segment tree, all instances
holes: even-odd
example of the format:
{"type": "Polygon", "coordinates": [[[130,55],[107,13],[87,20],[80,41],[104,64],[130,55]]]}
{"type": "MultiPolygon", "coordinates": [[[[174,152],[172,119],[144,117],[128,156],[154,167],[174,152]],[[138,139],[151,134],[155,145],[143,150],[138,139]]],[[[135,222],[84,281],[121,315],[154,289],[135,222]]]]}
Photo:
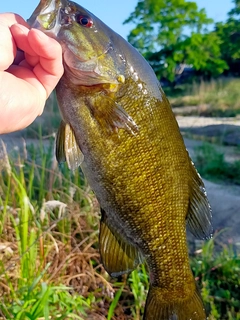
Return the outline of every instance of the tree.
{"type": "Polygon", "coordinates": [[[235,16],[239,17],[240,13],[240,0],[235,0],[231,1],[235,4],[235,7],[231,10],[230,11],[228,14],[230,18],[233,18],[235,16]]]}
{"type": "Polygon", "coordinates": [[[221,74],[224,70],[228,68],[227,64],[221,57],[221,51],[220,47],[222,43],[221,39],[218,36],[216,32],[209,32],[211,33],[200,34],[194,33],[188,38],[180,44],[184,53],[184,58],[187,63],[192,65],[199,75],[200,74],[206,78],[215,77],[221,74]]]}
{"type": "Polygon", "coordinates": [[[222,59],[225,60],[229,67],[229,71],[231,74],[240,75],[240,0],[234,0],[235,7],[228,13],[228,18],[226,23],[217,23],[215,28],[218,36],[221,40],[220,49],[221,49],[222,59]]]}
{"type": "Polygon", "coordinates": [[[196,69],[207,75],[216,75],[222,72],[227,66],[225,62],[221,59],[220,47],[220,40],[216,33],[207,34],[207,26],[214,21],[208,18],[204,9],[199,10],[196,3],[184,0],[139,0],[135,9],[124,23],[134,23],[135,27],[129,34],[128,39],[146,58],[160,77],[164,77],[172,81],[175,79],[175,70],[177,65],[185,63],[190,64],[196,69]]]}

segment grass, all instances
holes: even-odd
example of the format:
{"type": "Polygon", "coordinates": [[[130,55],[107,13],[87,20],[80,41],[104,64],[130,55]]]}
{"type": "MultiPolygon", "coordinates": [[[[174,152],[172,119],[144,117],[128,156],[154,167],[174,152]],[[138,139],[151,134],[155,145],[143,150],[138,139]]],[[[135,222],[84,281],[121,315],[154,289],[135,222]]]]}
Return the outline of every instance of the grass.
{"type": "Polygon", "coordinates": [[[99,260],[98,245],[98,238],[99,208],[96,200],[79,170],[73,174],[64,167],[60,171],[53,156],[53,141],[46,145],[40,143],[40,147],[31,146],[23,151],[22,155],[18,154],[14,155],[11,161],[6,153],[2,152],[0,191],[0,294],[1,303],[0,315],[4,319],[51,319],[81,319],[94,318],[99,319],[99,314],[107,318],[115,319],[122,314],[129,314],[128,319],[133,319],[130,313],[139,314],[139,309],[143,307],[146,291],[139,296],[137,290],[144,290],[141,284],[135,286],[137,304],[134,303],[134,294],[129,290],[135,282],[123,277],[120,282],[115,280],[110,281],[99,260]],[[118,301],[121,294],[121,303],[118,301]]]}
{"type": "MultiPolygon", "coordinates": [[[[60,171],[53,155],[53,142],[50,138],[47,144],[39,137],[39,146],[23,147],[22,152],[18,152],[9,157],[2,146],[0,165],[1,178],[0,185],[0,319],[108,319],[117,319],[138,320],[142,318],[148,287],[148,272],[143,264],[129,276],[124,276],[111,280],[101,265],[98,249],[98,238],[99,208],[95,197],[89,188],[80,171],[72,173],[63,166],[60,171]]],[[[240,255],[230,247],[224,246],[216,253],[213,239],[208,242],[199,250],[195,252],[191,260],[192,267],[202,293],[206,305],[211,313],[210,320],[221,319],[240,320],[240,298],[239,294],[240,286],[240,255]]]]}
{"type": "Polygon", "coordinates": [[[219,182],[219,181],[223,181],[235,184],[240,185],[240,160],[231,162],[226,161],[224,153],[217,151],[213,144],[205,142],[203,145],[195,148],[195,164],[198,169],[199,173],[205,178],[211,180],[219,182]]]}
{"type": "Polygon", "coordinates": [[[199,83],[178,85],[174,89],[164,88],[165,91],[173,107],[178,107],[191,106],[189,107],[197,106],[197,108],[193,108],[186,111],[182,110],[182,114],[186,113],[190,115],[212,116],[223,117],[233,117],[240,114],[240,79],[232,78],[233,79],[225,78],[221,78],[223,79],[213,80],[209,82],[205,82],[203,81],[199,83]]]}
{"type": "Polygon", "coordinates": [[[217,235],[212,239],[204,244],[203,248],[195,252],[195,257],[192,258],[191,262],[193,271],[198,282],[202,289],[201,290],[203,299],[208,310],[211,312],[210,319],[219,319],[223,320],[225,319],[240,320],[240,277],[239,279],[240,271],[240,257],[232,245],[222,245],[219,251],[216,248],[214,244],[218,235],[217,235]]]}

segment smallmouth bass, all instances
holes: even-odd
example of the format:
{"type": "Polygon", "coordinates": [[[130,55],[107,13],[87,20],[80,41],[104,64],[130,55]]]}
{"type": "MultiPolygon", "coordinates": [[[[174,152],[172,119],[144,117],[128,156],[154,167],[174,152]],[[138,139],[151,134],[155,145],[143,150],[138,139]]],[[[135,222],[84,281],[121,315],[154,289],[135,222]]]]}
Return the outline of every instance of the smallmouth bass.
{"type": "Polygon", "coordinates": [[[65,72],[56,89],[58,102],[63,120],[58,133],[56,143],[56,155],[59,162],[67,161],[69,168],[73,170],[80,165],[101,206],[101,216],[99,242],[100,252],[103,264],[110,275],[116,276],[132,271],[137,265],[145,260],[148,266],[150,275],[150,285],[143,320],[207,320],[203,304],[190,268],[186,236],[186,224],[196,237],[203,239],[211,236],[211,212],[203,183],[194,166],[185,147],[179,128],[168,101],[152,69],[142,56],[127,42],[91,13],[76,3],[65,0],[42,0],[29,20],[30,25],[40,29],[57,40],[62,46],[65,72]]]}

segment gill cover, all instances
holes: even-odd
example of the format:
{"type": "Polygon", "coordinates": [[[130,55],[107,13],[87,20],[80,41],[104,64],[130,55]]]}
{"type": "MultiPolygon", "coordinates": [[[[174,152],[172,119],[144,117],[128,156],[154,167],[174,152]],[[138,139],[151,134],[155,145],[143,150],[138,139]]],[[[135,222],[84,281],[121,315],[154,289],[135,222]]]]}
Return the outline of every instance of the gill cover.
{"type": "Polygon", "coordinates": [[[116,50],[111,37],[109,29],[104,23],[84,8],[72,1],[60,0],[42,0],[28,21],[31,26],[40,29],[50,36],[56,39],[61,44],[63,51],[63,58],[65,66],[65,71],[73,84],[80,85],[94,85],[110,83],[116,85],[120,83],[119,79],[123,79],[126,65],[123,53],[116,50]]]}

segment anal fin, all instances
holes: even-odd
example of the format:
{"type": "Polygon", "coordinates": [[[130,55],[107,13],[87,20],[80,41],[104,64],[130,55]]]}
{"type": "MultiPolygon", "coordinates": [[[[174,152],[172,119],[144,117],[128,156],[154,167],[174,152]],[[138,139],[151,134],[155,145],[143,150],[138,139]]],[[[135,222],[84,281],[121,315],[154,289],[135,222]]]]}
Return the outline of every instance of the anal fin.
{"type": "Polygon", "coordinates": [[[101,209],[102,217],[100,224],[100,232],[99,239],[100,253],[103,265],[107,271],[111,276],[116,277],[123,274],[128,273],[135,269],[141,261],[141,256],[137,249],[133,246],[125,241],[119,233],[111,227],[107,219],[105,212],[101,209]]]}
{"type": "Polygon", "coordinates": [[[211,238],[213,230],[212,225],[212,219],[211,208],[207,196],[204,184],[193,163],[191,163],[192,175],[191,187],[191,191],[187,221],[188,226],[192,234],[196,237],[200,239],[207,239],[211,238]]]}
{"type": "Polygon", "coordinates": [[[58,163],[67,162],[68,166],[70,170],[74,170],[77,169],[82,162],[84,158],[84,157],[76,141],[75,135],[70,125],[62,121],[59,128],[56,139],[56,156],[58,163]]]}

